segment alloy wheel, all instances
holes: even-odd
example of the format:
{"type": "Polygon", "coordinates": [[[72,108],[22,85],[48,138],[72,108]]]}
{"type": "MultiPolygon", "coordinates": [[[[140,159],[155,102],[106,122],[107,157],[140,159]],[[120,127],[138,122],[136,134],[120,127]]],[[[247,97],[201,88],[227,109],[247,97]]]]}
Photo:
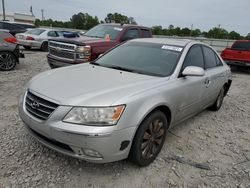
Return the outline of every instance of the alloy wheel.
{"type": "Polygon", "coordinates": [[[164,132],[165,130],[163,126],[164,126],[164,124],[161,120],[157,119],[156,119],[150,123],[148,127],[143,136],[143,139],[141,145],[141,155],[144,160],[147,160],[155,156],[160,148],[162,143],[164,140],[164,132]]]}
{"type": "Polygon", "coordinates": [[[8,53],[1,53],[0,56],[0,70],[10,70],[14,68],[16,64],[16,60],[14,56],[12,54],[8,53]]]}

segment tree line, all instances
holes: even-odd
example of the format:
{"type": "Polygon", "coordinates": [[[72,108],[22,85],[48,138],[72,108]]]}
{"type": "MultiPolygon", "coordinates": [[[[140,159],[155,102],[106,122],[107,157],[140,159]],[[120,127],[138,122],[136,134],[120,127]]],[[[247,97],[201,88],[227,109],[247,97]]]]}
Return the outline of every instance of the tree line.
{"type": "MultiPolygon", "coordinates": [[[[44,26],[55,27],[68,28],[84,30],[88,30],[93,27],[101,23],[116,23],[133,24],[137,24],[136,20],[132,17],[125,16],[119,13],[109,13],[103,20],[99,20],[98,16],[92,16],[87,13],[78,12],[78,14],[74,14],[70,19],[71,20],[66,22],[49,19],[43,20],[36,19],[35,24],[37,26],[44,26]]],[[[185,37],[204,37],[208,38],[229,39],[250,39],[250,33],[245,37],[241,35],[235,31],[230,31],[230,32],[223,28],[215,27],[206,32],[199,29],[193,29],[186,27],[182,28],[178,27],[174,27],[173,25],[169,25],[168,29],[161,26],[153,26],[152,31],[154,35],[180,36],[185,37]]]]}

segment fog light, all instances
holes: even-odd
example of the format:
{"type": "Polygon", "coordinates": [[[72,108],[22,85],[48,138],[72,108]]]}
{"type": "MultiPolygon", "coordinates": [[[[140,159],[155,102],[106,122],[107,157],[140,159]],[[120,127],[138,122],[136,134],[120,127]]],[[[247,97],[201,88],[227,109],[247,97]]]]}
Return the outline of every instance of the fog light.
{"type": "Polygon", "coordinates": [[[80,54],[78,55],[79,59],[82,59],[86,56],[84,54],[80,54]]]}
{"type": "Polygon", "coordinates": [[[94,150],[85,148],[82,150],[84,150],[84,154],[91,157],[102,158],[101,154],[98,152],[94,150]]]}

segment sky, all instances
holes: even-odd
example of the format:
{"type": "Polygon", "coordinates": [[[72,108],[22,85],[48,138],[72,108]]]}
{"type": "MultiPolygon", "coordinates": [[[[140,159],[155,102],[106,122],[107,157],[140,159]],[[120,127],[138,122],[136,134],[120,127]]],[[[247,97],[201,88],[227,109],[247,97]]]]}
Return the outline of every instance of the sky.
{"type": "Polygon", "coordinates": [[[198,28],[203,31],[207,31],[212,28],[219,26],[229,31],[233,30],[244,36],[250,33],[250,0],[206,0],[208,1],[200,0],[122,0],[124,1],[118,0],[5,0],[5,4],[6,14],[21,13],[29,13],[30,7],[32,5],[34,14],[36,17],[41,19],[41,9],[44,9],[44,14],[46,19],[50,18],[64,21],[69,20],[72,15],[81,12],[87,13],[93,16],[97,16],[100,20],[104,20],[104,19],[108,13],[113,13],[117,12],[125,15],[129,17],[134,17],[137,23],[141,25],[150,26],[161,25],[164,29],[171,24],[177,27],[186,27],[191,28],[192,23],[194,28],[198,28]]]}

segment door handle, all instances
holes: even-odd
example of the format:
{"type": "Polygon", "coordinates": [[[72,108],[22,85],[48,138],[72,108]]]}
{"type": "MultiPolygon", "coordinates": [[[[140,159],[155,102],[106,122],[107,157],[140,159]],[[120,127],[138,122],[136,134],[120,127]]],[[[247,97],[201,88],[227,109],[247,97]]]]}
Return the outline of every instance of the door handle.
{"type": "Polygon", "coordinates": [[[211,80],[207,78],[204,83],[206,85],[207,89],[211,83],[211,80]]]}

